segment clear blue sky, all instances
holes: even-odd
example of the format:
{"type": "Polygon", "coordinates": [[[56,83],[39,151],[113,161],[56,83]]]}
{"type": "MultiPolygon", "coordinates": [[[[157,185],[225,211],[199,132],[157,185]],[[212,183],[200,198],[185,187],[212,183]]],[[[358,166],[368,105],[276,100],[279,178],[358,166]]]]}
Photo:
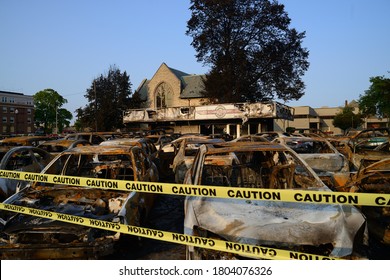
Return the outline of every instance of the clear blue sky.
{"type": "MultiPolygon", "coordinates": [[[[196,61],[194,48],[190,45],[192,38],[185,35],[186,23],[190,19],[189,0],[158,0],[140,1],[118,0],[113,1],[89,0],[78,1],[74,0],[0,0],[0,90],[19,92],[30,95],[47,88],[53,88],[69,101],[64,107],[73,113],[78,108],[86,105],[84,94],[96,77],[106,73],[111,65],[116,65],[122,72],[126,71],[130,76],[133,92],[144,78],[151,78],[163,61],[170,67],[189,73],[202,74],[207,72],[209,68],[196,61]]],[[[285,8],[292,21],[291,26],[301,32],[306,30],[306,37],[302,45],[310,51],[309,61],[311,66],[304,77],[306,85],[305,95],[298,101],[287,103],[292,106],[342,106],[345,100],[357,99],[369,86],[369,78],[373,76],[389,76],[390,66],[390,0],[327,0],[323,1],[305,0],[284,0],[279,2],[285,4],[285,8]]]]}

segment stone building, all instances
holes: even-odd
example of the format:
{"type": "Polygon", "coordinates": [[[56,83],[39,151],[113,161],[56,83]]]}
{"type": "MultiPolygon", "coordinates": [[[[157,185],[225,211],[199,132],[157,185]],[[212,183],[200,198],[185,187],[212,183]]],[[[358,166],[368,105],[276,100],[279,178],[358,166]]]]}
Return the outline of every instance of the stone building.
{"type": "Polygon", "coordinates": [[[0,104],[1,108],[0,112],[2,121],[1,124],[1,135],[7,136],[11,135],[22,134],[26,134],[34,132],[34,107],[33,96],[23,95],[25,94],[20,93],[4,91],[0,91],[0,104]]]}
{"type": "MultiPolygon", "coordinates": [[[[277,102],[245,103],[209,104],[201,93],[204,88],[203,80],[206,76],[190,74],[171,68],[163,62],[151,79],[144,79],[136,90],[144,101],[142,108],[125,112],[123,121],[129,129],[154,129],[159,127],[170,128],[176,132],[188,133],[216,134],[225,132],[236,137],[241,135],[252,134],[263,131],[285,131],[289,127],[293,127],[297,130],[315,129],[332,134],[339,134],[344,133],[338,128],[334,127],[332,123],[335,115],[342,111],[343,107],[347,105],[353,107],[355,112],[358,113],[358,105],[356,101],[347,102],[339,107],[329,107],[313,108],[309,106],[302,106],[290,107],[277,102]]],[[[367,118],[361,128],[382,127],[387,125],[388,119],[367,118]]]]}
{"type": "Polygon", "coordinates": [[[139,128],[148,129],[154,129],[160,127],[168,127],[172,129],[176,132],[185,133],[199,133],[207,135],[214,134],[227,133],[236,137],[261,131],[268,130],[273,130],[274,119],[279,119],[292,120],[291,108],[277,102],[245,103],[210,104],[207,99],[203,98],[202,93],[204,86],[203,80],[205,76],[190,74],[169,67],[163,62],[156,72],[150,80],[144,79],[137,90],[144,102],[142,108],[125,112],[123,120],[127,127],[135,129],[139,128]]]}

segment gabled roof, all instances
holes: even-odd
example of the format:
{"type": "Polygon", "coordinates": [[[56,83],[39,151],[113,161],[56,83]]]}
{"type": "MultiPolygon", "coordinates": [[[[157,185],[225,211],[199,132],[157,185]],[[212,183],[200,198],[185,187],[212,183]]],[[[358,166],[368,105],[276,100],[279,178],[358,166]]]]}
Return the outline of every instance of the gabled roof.
{"type": "Polygon", "coordinates": [[[173,68],[167,66],[170,71],[176,76],[180,79],[184,76],[188,76],[189,74],[173,68]]]}
{"type": "Polygon", "coordinates": [[[148,85],[150,81],[151,80],[143,79],[141,83],[138,87],[136,91],[137,92],[139,93],[141,100],[146,101],[148,98],[148,85]]]}
{"type": "Polygon", "coordinates": [[[181,93],[181,98],[199,98],[203,97],[202,93],[201,93],[204,89],[204,84],[203,80],[205,77],[205,75],[190,75],[182,77],[184,86],[183,85],[183,89],[181,93]]]}
{"type": "Polygon", "coordinates": [[[203,75],[199,75],[189,74],[173,68],[167,66],[170,71],[181,81],[182,86],[182,90],[180,96],[182,98],[198,98],[202,97],[201,91],[204,89],[204,85],[202,77],[206,77],[203,75]]]}
{"type": "MultiPolygon", "coordinates": [[[[189,74],[179,70],[169,67],[164,63],[160,67],[164,65],[180,80],[182,88],[180,96],[182,98],[200,98],[204,96],[200,93],[203,91],[204,87],[203,79],[205,78],[205,75],[199,75],[189,74]]],[[[148,96],[148,85],[151,80],[144,79],[139,86],[136,91],[139,93],[142,100],[147,100],[148,96]]]]}

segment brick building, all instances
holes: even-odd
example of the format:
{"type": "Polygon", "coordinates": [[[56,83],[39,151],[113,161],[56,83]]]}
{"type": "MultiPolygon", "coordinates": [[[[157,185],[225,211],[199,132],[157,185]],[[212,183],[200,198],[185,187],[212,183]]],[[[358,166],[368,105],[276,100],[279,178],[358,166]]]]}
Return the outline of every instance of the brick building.
{"type": "Polygon", "coordinates": [[[34,133],[34,107],[33,96],[23,95],[25,94],[20,93],[5,91],[0,91],[0,102],[1,110],[0,108],[1,120],[1,130],[0,134],[6,136],[10,135],[34,133]]]}

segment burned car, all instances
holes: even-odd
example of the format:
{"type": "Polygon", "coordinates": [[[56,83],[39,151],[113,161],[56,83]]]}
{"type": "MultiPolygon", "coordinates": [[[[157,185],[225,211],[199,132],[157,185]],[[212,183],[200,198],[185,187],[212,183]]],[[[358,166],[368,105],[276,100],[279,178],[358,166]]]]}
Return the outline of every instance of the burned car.
{"type": "Polygon", "coordinates": [[[144,150],[151,160],[155,159],[157,154],[157,150],[154,144],[150,139],[144,138],[115,138],[117,139],[112,139],[103,141],[98,145],[105,146],[137,146],[144,150]]]}
{"type": "MultiPolygon", "coordinates": [[[[144,222],[154,202],[154,194],[141,192],[116,190],[109,187],[109,182],[106,188],[96,188],[105,184],[93,181],[94,178],[136,181],[158,181],[157,169],[153,163],[149,161],[147,155],[138,147],[82,146],[65,151],[54,158],[40,174],[55,174],[91,178],[93,184],[88,187],[72,186],[61,180],[56,184],[35,182],[5,200],[4,203],[16,206],[22,206],[100,220],[106,222],[119,222],[123,224],[139,226],[144,222]]],[[[5,211],[1,211],[0,259],[97,259],[113,253],[116,246],[120,240],[121,234],[113,231],[92,228],[39,217],[5,211]]]]}
{"type": "MultiPolygon", "coordinates": [[[[254,245],[340,258],[356,258],[364,256],[364,249],[367,244],[367,231],[365,218],[357,207],[335,204],[324,204],[296,203],[266,200],[223,198],[192,196],[186,196],[185,205],[184,233],[189,235],[220,239],[231,242],[254,245]]],[[[296,190],[331,191],[320,179],[312,169],[291,149],[284,145],[266,142],[246,143],[247,142],[234,143],[205,144],[200,147],[191,169],[186,174],[184,183],[190,185],[220,186],[225,188],[234,187],[240,188],[265,189],[291,189],[296,190]]],[[[245,258],[237,254],[226,253],[193,246],[187,246],[187,259],[240,259],[245,258]]],[[[241,197],[246,197],[244,189],[241,197]]]]}
{"type": "Polygon", "coordinates": [[[350,151],[350,158],[355,170],[359,170],[362,168],[368,167],[368,166],[385,158],[389,158],[390,156],[389,142],[387,141],[377,146],[373,149],[355,149],[355,151],[350,151]]]}
{"type": "Polygon", "coordinates": [[[197,151],[202,144],[211,143],[215,143],[226,142],[222,139],[218,138],[209,138],[192,137],[188,138],[180,138],[176,140],[179,145],[176,147],[175,154],[172,164],[172,169],[175,176],[175,183],[182,183],[184,179],[185,174],[192,165],[193,160],[197,151]]]}
{"type": "MultiPolygon", "coordinates": [[[[390,194],[390,158],[385,158],[359,170],[355,175],[352,181],[345,186],[345,189],[352,192],[382,194],[390,194]]],[[[361,209],[367,219],[369,235],[370,235],[370,240],[375,241],[387,246],[388,251],[390,248],[390,207],[388,207],[390,201],[386,201],[386,199],[379,197],[377,200],[379,207],[361,206],[361,209]],[[379,206],[383,204],[383,207],[379,206]]]]}
{"type": "Polygon", "coordinates": [[[353,147],[342,141],[334,140],[331,141],[333,146],[341,153],[347,158],[350,163],[350,171],[355,172],[385,158],[390,157],[390,148],[389,141],[384,142],[372,149],[360,148],[360,144],[365,145],[365,141],[361,142],[354,147],[353,147]]]}
{"type": "Polygon", "coordinates": [[[359,149],[366,149],[370,150],[375,148],[381,144],[387,141],[389,141],[390,137],[390,129],[386,127],[382,127],[380,128],[368,128],[361,131],[349,139],[348,144],[351,148],[355,149],[355,147],[359,146],[359,149]]]}
{"type": "Polygon", "coordinates": [[[161,176],[163,176],[166,178],[177,176],[179,177],[176,179],[182,182],[187,166],[182,166],[184,172],[180,172],[180,175],[175,175],[175,170],[177,165],[182,163],[182,160],[185,155],[190,156],[194,156],[197,148],[200,144],[196,145],[195,142],[199,143],[203,141],[224,141],[220,139],[211,139],[207,136],[199,135],[190,134],[186,135],[182,135],[176,139],[165,145],[159,148],[157,156],[161,172],[161,176]],[[183,149],[189,141],[194,143],[194,145],[187,147],[187,150],[183,149]],[[176,160],[174,168],[174,160],[178,153],[182,154],[176,160]],[[180,147],[184,147],[182,149],[180,152],[180,147]]]}
{"type": "Polygon", "coordinates": [[[296,152],[320,177],[324,182],[326,184],[330,187],[339,186],[339,182],[340,174],[344,175],[345,174],[349,175],[350,169],[350,163],[347,158],[330,143],[327,139],[320,137],[299,137],[291,136],[289,137],[285,137],[275,138],[274,142],[285,144],[296,152]]]}
{"type": "Polygon", "coordinates": [[[317,137],[281,137],[274,140],[275,142],[280,143],[286,144],[288,146],[301,156],[310,166],[315,171],[319,173],[322,172],[349,172],[349,163],[342,153],[341,153],[327,140],[323,138],[317,137]]]}
{"type": "MultiPolygon", "coordinates": [[[[18,146],[12,148],[7,151],[1,160],[0,165],[0,170],[13,170],[18,171],[33,172],[37,173],[41,172],[46,165],[55,157],[48,152],[37,147],[27,146],[18,146]]],[[[18,180],[6,178],[0,178],[0,201],[3,201],[10,196],[27,185],[27,181],[18,180]]]]}
{"type": "Polygon", "coordinates": [[[151,141],[155,146],[157,150],[159,150],[164,146],[170,143],[174,140],[177,139],[172,136],[168,135],[158,135],[154,134],[152,135],[148,135],[144,137],[151,140],[151,141]]]}
{"type": "Polygon", "coordinates": [[[117,138],[115,139],[107,140],[100,143],[99,145],[102,146],[137,146],[139,147],[145,152],[149,159],[151,161],[156,165],[159,175],[160,179],[161,178],[161,174],[162,172],[160,163],[158,157],[157,159],[157,154],[158,152],[154,144],[150,139],[146,138],[117,138]]]}

